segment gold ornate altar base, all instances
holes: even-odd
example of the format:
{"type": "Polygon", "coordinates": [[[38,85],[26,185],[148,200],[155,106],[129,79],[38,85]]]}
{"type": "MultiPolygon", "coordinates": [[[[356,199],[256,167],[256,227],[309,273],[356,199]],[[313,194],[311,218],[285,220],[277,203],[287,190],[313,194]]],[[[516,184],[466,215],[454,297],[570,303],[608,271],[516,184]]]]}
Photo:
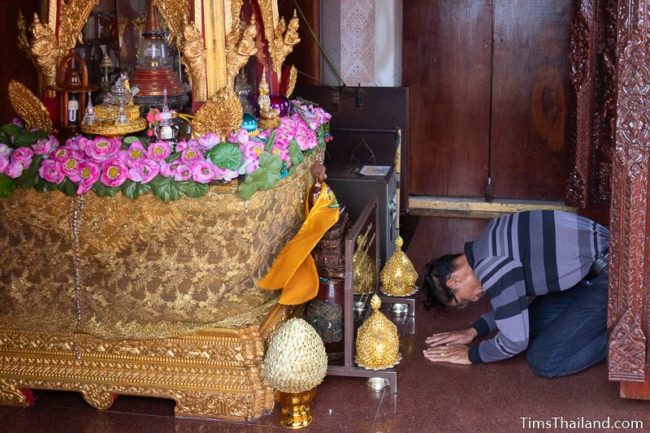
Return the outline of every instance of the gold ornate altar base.
{"type": "Polygon", "coordinates": [[[264,378],[262,365],[266,343],[275,329],[294,313],[294,308],[277,304],[270,312],[261,324],[238,330],[208,329],[186,336],[161,339],[107,340],[82,334],[75,337],[13,330],[0,327],[0,405],[29,406],[24,390],[36,389],[79,391],[90,405],[99,409],[108,409],[118,394],[168,398],[176,401],[175,412],[177,416],[207,417],[241,421],[256,418],[272,410],[274,405],[273,391],[264,378]]]}

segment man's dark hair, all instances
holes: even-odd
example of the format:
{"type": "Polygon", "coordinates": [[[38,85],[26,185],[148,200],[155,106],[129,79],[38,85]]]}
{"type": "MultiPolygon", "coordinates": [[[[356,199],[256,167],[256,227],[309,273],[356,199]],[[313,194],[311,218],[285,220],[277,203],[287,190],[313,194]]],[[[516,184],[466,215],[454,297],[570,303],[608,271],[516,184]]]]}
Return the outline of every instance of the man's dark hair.
{"type": "Polygon", "coordinates": [[[462,254],[447,254],[431,261],[427,264],[424,276],[424,285],[426,292],[425,308],[429,309],[435,305],[439,305],[446,308],[453,299],[453,293],[446,283],[455,269],[453,261],[462,254]]]}

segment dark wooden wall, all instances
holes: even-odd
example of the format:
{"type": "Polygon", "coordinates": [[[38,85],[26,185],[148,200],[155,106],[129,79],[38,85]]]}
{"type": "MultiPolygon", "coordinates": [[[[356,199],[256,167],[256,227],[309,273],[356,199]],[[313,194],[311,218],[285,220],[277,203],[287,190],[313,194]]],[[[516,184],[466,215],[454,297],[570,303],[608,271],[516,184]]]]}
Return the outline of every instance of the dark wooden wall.
{"type": "Polygon", "coordinates": [[[546,0],[542,2],[521,0],[440,0],[404,2],[404,85],[410,87],[411,156],[411,194],[427,195],[483,197],[491,167],[495,198],[540,199],[563,200],[568,172],[567,164],[568,58],[570,28],[574,5],[572,0],[546,0]]]}
{"type": "Polygon", "coordinates": [[[40,0],[0,0],[0,26],[2,37],[0,37],[0,123],[5,123],[15,116],[8,99],[7,88],[9,82],[12,78],[20,81],[37,94],[38,82],[38,76],[36,68],[28,61],[25,54],[17,48],[16,42],[17,30],[16,25],[18,14],[20,8],[29,24],[30,24],[34,13],[40,9],[40,0]]]}

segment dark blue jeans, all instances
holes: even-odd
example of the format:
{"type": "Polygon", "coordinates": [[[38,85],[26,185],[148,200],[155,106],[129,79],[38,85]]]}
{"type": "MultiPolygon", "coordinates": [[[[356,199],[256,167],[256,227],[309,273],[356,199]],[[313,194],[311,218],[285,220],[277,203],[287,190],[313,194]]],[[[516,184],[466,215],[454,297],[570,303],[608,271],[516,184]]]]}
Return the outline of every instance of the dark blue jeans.
{"type": "Polygon", "coordinates": [[[584,280],[569,290],[541,296],[535,299],[529,307],[530,327],[530,341],[527,353],[528,364],[536,375],[547,378],[566,376],[583,370],[606,359],[607,349],[607,332],[608,274],[606,270],[591,280],[584,280]]]}

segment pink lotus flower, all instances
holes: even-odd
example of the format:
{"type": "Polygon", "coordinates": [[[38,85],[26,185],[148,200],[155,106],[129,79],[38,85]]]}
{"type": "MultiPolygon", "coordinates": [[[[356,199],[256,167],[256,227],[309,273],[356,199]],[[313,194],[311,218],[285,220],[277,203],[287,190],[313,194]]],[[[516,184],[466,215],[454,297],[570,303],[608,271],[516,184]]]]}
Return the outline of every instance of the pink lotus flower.
{"type": "Polygon", "coordinates": [[[169,143],[162,141],[159,142],[151,143],[147,149],[147,153],[149,158],[155,161],[162,161],[171,155],[171,151],[169,143]]]}
{"type": "Polygon", "coordinates": [[[204,151],[207,151],[211,149],[221,142],[220,137],[213,133],[209,133],[204,136],[198,139],[198,148],[204,151]]]}
{"type": "Polygon", "coordinates": [[[67,158],[62,161],[59,161],[62,172],[67,177],[72,181],[76,183],[79,182],[79,171],[81,165],[84,161],[71,155],[71,156],[67,158]]]}
{"type": "Polygon", "coordinates": [[[215,176],[214,165],[206,161],[201,161],[193,165],[192,170],[192,179],[197,182],[201,183],[206,184],[213,180],[215,176]]]}
{"type": "Polygon", "coordinates": [[[112,158],[104,162],[99,180],[105,185],[109,187],[115,187],[119,186],[125,182],[128,176],[128,167],[123,162],[116,158],[112,158]]]}
{"type": "Polygon", "coordinates": [[[186,181],[192,178],[192,166],[188,164],[186,164],[180,163],[182,164],[178,164],[174,178],[177,181],[186,181]]]}
{"type": "Polygon", "coordinates": [[[83,146],[85,152],[88,156],[96,161],[105,161],[117,154],[121,147],[121,138],[112,138],[98,137],[91,141],[87,140],[83,146]]]}
{"type": "Polygon", "coordinates": [[[160,167],[159,163],[150,159],[141,159],[139,162],[129,169],[128,174],[129,179],[135,182],[139,182],[145,184],[151,181],[160,171],[160,167]]]}
{"type": "Polygon", "coordinates": [[[238,171],[220,168],[221,167],[214,166],[215,176],[214,180],[222,180],[227,182],[238,177],[239,175],[238,171]]]}
{"type": "Polygon", "coordinates": [[[249,139],[249,135],[248,131],[242,128],[238,131],[234,131],[229,134],[227,138],[227,141],[232,143],[241,144],[245,144],[247,143],[249,139]]]}
{"type": "Polygon", "coordinates": [[[64,161],[72,156],[72,150],[66,146],[56,148],[50,155],[51,158],[57,161],[63,162],[64,161]]]}
{"type": "Polygon", "coordinates": [[[81,164],[79,172],[79,181],[77,190],[76,194],[80,195],[90,190],[99,178],[100,176],[100,168],[98,164],[88,161],[86,161],[81,164]]]}
{"type": "Polygon", "coordinates": [[[0,153],[0,174],[3,173],[9,164],[9,160],[8,156],[2,153],[0,153]]]}
{"type": "Polygon", "coordinates": [[[174,177],[176,176],[178,165],[181,164],[177,161],[171,163],[167,163],[164,161],[160,161],[160,174],[165,177],[174,177]]]}
{"type": "Polygon", "coordinates": [[[56,184],[60,184],[64,180],[65,176],[61,168],[61,163],[57,161],[48,159],[48,160],[43,161],[39,169],[39,176],[48,182],[56,184]]]}
{"type": "Polygon", "coordinates": [[[66,140],[65,146],[72,150],[77,150],[81,151],[85,154],[84,150],[88,142],[92,143],[93,140],[84,137],[79,135],[73,137],[66,140]]]}
{"type": "Polygon", "coordinates": [[[31,164],[34,151],[29,147],[21,147],[14,150],[11,155],[11,162],[17,162],[22,164],[23,168],[28,168],[31,164]]]}
{"type": "Polygon", "coordinates": [[[18,117],[14,117],[11,119],[11,123],[16,126],[22,129],[24,128],[24,124],[21,119],[17,118],[18,117]]]}
{"type": "Polygon", "coordinates": [[[181,160],[182,162],[190,164],[196,162],[204,160],[204,155],[196,148],[188,147],[182,151],[181,160]]]}
{"type": "Polygon", "coordinates": [[[5,167],[4,173],[9,177],[14,179],[18,177],[22,174],[23,170],[23,166],[21,163],[17,162],[10,162],[6,168],[5,167]]]}
{"type": "Polygon", "coordinates": [[[40,139],[32,145],[33,152],[37,155],[44,155],[48,154],[57,147],[59,143],[55,136],[51,135],[47,138],[40,139]]]}
{"type": "Polygon", "coordinates": [[[12,148],[11,148],[5,144],[1,143],[0,144],[0,155],[4,155],[8,157],[9,157],[12,152],[12,148]]]}
{"type": "Polygon", "coordinates": [[[147,155],[146,151],[143,145],[138,140],[130,144],[128,151],[126,153],[126,162],[129,167],[135,167],[139,161],[144,160],[147,155]]]}

